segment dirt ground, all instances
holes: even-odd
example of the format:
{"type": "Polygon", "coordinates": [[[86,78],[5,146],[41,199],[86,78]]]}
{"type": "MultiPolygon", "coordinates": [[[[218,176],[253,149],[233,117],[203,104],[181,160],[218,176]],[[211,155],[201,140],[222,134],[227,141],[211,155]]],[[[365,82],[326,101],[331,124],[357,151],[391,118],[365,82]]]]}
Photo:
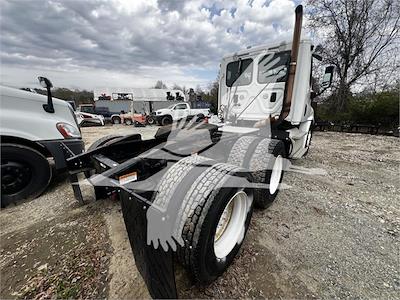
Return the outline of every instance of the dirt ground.
{"type": "MultiPolygon", "coordinates": [[[[400,292],[400,186],[399,177],[400,155],[399,138],[327,132],[315,132],[312,147],[307,158],[293,162],[293,171],[287,172],[284,178],[286,189],[280,192],[275,203],[267,210],[254,212],[250,229],[239,256],[225,274],[208,287],[193,287],[183,271],[178,272],[178,290],[181,298],[343,298],[397,298],[400,292]],[[313,174],[306,174],[309,169],[314,170],[313,174]]],[[[56,177],[47,191],[37,199],[6,208],[0,212],[1,244],[0,251],[1,285],[0,298],[93,298],[129,299],[150,297],[136,268],[124,226],[119,203],[111,200],[100,200],[81,207],[74,199],[73,193],[65,174],[56,177]]],[[[114,126],[83,128],[82,132],[86,147],[100,137],[109,134],[141,133],[144,138],[150,138],[157,128],[137,128],[120,125],[114,126]]]]}

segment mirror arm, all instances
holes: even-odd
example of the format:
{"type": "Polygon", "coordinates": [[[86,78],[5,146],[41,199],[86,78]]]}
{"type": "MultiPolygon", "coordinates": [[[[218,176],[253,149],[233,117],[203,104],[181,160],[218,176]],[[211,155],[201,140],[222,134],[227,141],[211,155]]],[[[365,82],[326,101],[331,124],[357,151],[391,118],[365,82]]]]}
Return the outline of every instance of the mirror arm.
{"type": "Polygon", "coordinates": [[[318,61],[322,61],[323,57],[322,59],[322,56],[316,53],[313,53],[312,56],[314,58],[318,60],[318,61]]]}
{"type": "Polygon", "coordinates": [[[317,92],[319,93],[313,92],[312,100],[313,99],[319,96],[324,93],[324,92],[330,88],[330,86],[325,88],[324,87],[321,91],[317,92]]]}
{"type": "Polygon", "coordinates": [[[47,104],[43,104],[43,107],[45,111],[49,113],[53,113],[55,112],[53,103],[52,96],[50,88],[51,87],[47,87],[47,104]]]}

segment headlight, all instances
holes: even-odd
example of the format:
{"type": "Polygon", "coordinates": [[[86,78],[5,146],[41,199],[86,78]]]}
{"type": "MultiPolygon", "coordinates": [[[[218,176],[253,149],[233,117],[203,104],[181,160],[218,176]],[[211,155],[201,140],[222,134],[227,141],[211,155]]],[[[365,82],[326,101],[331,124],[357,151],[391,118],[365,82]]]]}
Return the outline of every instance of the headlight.
{"type": "Polygon", "coordinates": [[[156,112],[157,116],[158,115],[162,114],[162,112],[156,112]]]}
{"type": "Polygon", "coordinates": [[[80,131],[76,127],[71,125],[67,123],[57,123],[56,128],[57,126],[58,131],[61,133],[64,138],[80,138],[81,136],[80,131]]]}

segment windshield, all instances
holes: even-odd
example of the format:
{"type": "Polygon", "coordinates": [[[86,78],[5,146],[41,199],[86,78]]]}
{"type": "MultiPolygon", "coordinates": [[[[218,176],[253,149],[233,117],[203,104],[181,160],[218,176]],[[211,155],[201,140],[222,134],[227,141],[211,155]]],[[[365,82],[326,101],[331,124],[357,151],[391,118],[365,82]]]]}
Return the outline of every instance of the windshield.
{"type": "Polygon", "coordinates": [[[173,109],[175,105],[175,104],[168,106],[168,109],[173,109]]]}

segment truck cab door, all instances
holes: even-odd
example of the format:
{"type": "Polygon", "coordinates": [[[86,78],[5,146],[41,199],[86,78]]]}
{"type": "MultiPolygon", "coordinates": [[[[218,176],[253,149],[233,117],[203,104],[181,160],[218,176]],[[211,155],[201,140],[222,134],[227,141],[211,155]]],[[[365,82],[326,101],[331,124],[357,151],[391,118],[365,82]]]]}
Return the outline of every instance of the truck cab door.
{"type": "Polygon", "coordinates": [[[177,104],[174,108],[174,114],[175,118],[173,119],[181,119],[189,115],[189,111],[188,104],[184,103],[180,103],[182,104],[177,104]]]}

